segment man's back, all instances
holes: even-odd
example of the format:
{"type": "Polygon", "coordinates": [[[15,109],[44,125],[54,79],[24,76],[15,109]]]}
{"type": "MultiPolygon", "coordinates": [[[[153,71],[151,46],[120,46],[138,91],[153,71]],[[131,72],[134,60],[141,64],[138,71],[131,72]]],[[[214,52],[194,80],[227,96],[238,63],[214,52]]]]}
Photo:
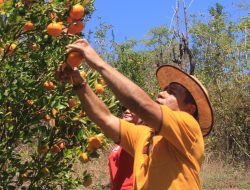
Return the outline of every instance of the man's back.
{"type": "Polygon", "coordinates": [[[196,190],[200,189],[199,175],[201,163],[204,152],[204,144],[202,135],[198,124],[192,116],[182,112],[178,113],[174,112],[173,113],[178,115],[178,119],[184,117],[189,124],[189,125],[177,123],[181,126],[176,127],[174,123],[168,126],[171,118],[167,118],[170,110],[165,107],[167,106],[162,106],[164,122],[161,131],[155,135],[152,129],[145,127],[136,128],[131,124],[124,121],[121,122],[121,144],[126,150],[135,155],[134,165],[135,185],[135,189],[155,190],[154,189],[160,190],[173,189],[189,189],[196,190]],[[168,133],[167,138],[165,137],[164,130],[169,130],[168,133]],[[179,127],[182,131],[180,132],[179,127]]]}

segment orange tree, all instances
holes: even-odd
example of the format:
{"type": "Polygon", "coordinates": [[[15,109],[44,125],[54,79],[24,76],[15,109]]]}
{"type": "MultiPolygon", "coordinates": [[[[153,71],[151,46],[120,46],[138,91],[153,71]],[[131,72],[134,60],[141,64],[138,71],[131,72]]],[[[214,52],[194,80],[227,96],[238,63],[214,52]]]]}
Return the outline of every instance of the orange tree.
{"type": "MultiPolygon", "coordinates": [[[[56,0],[52,1],[32,0],[6,0],[0,3],[0,62],[1,66],[0,77],[0,129],[0,189],[13,189],[17,188],[30,189],[53,189],[57,188],[70,189],[75,189],[81,185],[89,185],[91,180],[89,173],[85,170],[80,173],[74,173],[72,167],[79,160],[83,163],[89,161],[91,157],[98,157],[96,150],[102,146],[104,140],[99,128],[89,120],[81,109],[78,100],[74,95],[70,84],[61,84],[54,79],[54,73],[59,64],[65,62],[67,56],[65,52],[65,46],[83,35],[82,31],[84,24],[89,20],[94,9],[93,0],[56,0]]],[[[117,102],[113,97],[105,95],[105,85],[98,74],[81,65],[79,68],[92,87],[99,86],[96,92],[110,108],[116,109],[117,102]]]]}

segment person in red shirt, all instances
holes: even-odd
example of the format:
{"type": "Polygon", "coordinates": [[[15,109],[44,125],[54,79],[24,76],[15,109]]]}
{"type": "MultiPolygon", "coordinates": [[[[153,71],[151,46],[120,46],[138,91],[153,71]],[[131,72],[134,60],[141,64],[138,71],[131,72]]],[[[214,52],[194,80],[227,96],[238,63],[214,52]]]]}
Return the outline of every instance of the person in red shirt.
{"type": "MultiPolygon", "coordinates": [[[[109,160],[110,178],[110,189],[113,190],[132,190],[133,188],[133,170],[134,158],[128,153],[120,146],[116,144],[115,144],[109,156],[109,160]]],[[[142,120],[133,113],[128,109],[124,107],[122,107],[122,119],[135,124],[142,124],[142,120]]]]}

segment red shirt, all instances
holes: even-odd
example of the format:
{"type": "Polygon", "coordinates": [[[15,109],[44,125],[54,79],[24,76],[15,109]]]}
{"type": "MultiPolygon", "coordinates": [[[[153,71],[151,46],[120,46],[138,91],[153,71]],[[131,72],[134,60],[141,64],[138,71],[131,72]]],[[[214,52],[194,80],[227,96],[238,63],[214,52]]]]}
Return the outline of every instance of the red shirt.
{"type": "Polygon", "coordinates": [[[132,190],[133,188],[133,166],[134,158],[124,150],[119,145],[115,145],[112,150],[109,156],[109,163],[111,182],[111,190],[132,190]]]}

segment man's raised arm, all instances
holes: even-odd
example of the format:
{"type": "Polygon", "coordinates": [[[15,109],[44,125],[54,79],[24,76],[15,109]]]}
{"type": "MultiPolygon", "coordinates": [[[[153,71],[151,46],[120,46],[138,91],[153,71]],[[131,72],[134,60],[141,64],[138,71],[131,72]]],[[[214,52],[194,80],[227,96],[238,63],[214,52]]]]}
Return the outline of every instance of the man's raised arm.
{"type": "Polygon", "coordinates": [[[119,101],[142,119],[149,126],[155,128],[157,131],[160,127],[162,119],[161,109],[159,105],[152,100],[143,90],[123,75],[110,65],[105,62],[95,51],[89,44],[86,40],[82,39],[78,40],[72,44],[68,45],[68,52],[75,51],[80,52],[85,59],[89,66],[93,68],[100,73],[110,88],[116,96],[119,101]]]}

